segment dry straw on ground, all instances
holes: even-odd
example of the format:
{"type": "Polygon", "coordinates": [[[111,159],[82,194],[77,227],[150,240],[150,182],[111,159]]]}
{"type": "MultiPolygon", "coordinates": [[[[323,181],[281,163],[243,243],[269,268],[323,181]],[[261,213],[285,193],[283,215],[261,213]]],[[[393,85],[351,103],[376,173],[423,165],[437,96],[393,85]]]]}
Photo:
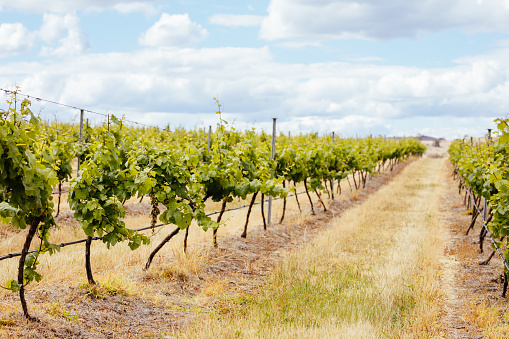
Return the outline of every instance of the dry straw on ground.
{"type": "MultiPolygon", "coordinates": [[[[102,285],[93,298],[81,285],[85,282],[82,246],[69,247],[53,257],[45,256],[42,261],[43,282],[30,286],[31,309],[42,319],[34,331],[41,336],[107,337],[172,336],[206,337],[211,336],[236,337],[323,337],[378,338],[383,335],[409,337],[440,333],[437,325],[438,299],[436,257],[440,255],[440,242],[436,214],[440,191],[437,182],[443,158],[419,160],[411,164],[390,184],[367,198],[390,175],[385,173],[373,179],[369,188],[354,193],[354,197],[338,196],[330,212],[311,217],[306,195],[299,196],[304,212],[300,215],[294,198],[288,200],[289,213],[283,225],[274,225],[264,232],[258,206],[254,213],[247,241],[239,238],[245,219],[245,209],[225,214],[226,224],[219,232],[219,250],[211,248],[211,234],[192,226],[190,234],[190,249],[187,257],[182,254],[182,233],[157,257],[150,271],[142,273],[141,268],[151,249],[170,229],[163,230],[155,236],[154,244],[132,252],[123,243],[108,251],[99,243],[94,243],[92,263],[97,279],[102,285]],[[284,256],[283,264],[272,268],[284,256]],[[295,250],[290,256],[284,254],[291,249],[295,250]]],[[[22,325],[16,297],[4,293],[1,298],[0,332],[29,337],[31,331],[22,325]]],[[[81,233],[71,226],[54,232],[55,239],[70,240],[81,237],[81,233]]],[[[148,217],[132,212],[125,221],[133,228],[148,225],[148,217]]],[[[283,201],[277,201],[274,210],[280,213],[283,201]]],[[[14,268],[2,263],[1,269],[14,272],[14,268]]],[[[343,192],[349,191],[347,182],[343,182],[343,192]]],[[[210,205],[212,211],[220,206],[210,205]]],[[[315,198],[315,209],[320,209],[315,198]]]]}
{"type": "Polygon", "coordinates": [[[360,206],[347,211],[340,217],[332,221],[333,227],[316,238],[312,243],[288,256],[270,278],[267,284],[255,295],[231,305],[233,309],[225,315],[214,315],[201,320],[185,334],[189,337],[297,338],[333,338],[430,337],[442,335],[438,322],[440,289],[438,285],[439,262],[443,252],[438,210],[439,205],[441,168],[445,159],[425,158],[411,164],[392,182],[375,193],[360,206]]]}

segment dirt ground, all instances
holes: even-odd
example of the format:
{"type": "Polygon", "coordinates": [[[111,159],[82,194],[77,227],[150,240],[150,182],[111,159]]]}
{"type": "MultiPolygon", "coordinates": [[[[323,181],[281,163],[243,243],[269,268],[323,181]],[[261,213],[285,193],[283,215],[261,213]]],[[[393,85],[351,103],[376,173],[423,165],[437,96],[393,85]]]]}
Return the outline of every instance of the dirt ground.
{"type": "Polygon", "coordinates": [[[502,283],[503,263],[499,256],[495,255],[488,265],[480,265],[481,262],[486,260],[492,252],[491,243],[488,236],[484,242],[484,251],[480,254],[479,236],[482,226],[481,222],[477,219],[474,229],[465,235],[471,221],[471,215],[467,213],[467,208],[464,204],[464,189],[461,196],[458,192],[458,182],[452,177],[453,167],[449,162],[444,171],[444,192],[441,213],[444,224],[444,235],[447,244],[444,257],[442,279],[444,295],[443,310],[443,326],[447,333],[447,338],[507,338],[509,334],[504,316],[507,312],[507,300],[502,298],[502,283]]]}
{"type": "MultiPolygon", "coordinates": [[[[104,290],[90,291],[83,286],[70,286],[64,282],[39,290],[27,290],[30,310],[40,321],[27,324],[17,309],[0,319],[0,337],[49,338],[105,338],[156,337],[169,338],[194,320],[195,316],[213,308],[217,310],[228,306],[228,301],[242,293],[252,291],[263,282],[283,255],[305,243],[330,225],[330,220],[353,206],[360,204],[371,194],[400,172],[406,164],[399,164],[391,171],[383,172],[371,178],[364,189],[337,196],[327,212],[315,205],[316,215],[304,214],[296,223],[271,225],[267,230],[253,229],[246,239],[231,237],[222,240],[218,248],[211,251],[197,246],[190,249],[187,259],[177,255],[177,259],[160,265],[156,265],[147,272],[137,270],[103,283],[104,290]]],[[[0,307],[8,308],[19,303],[17,295],[12,294],[0,301],[0,307]]],[[[301,194],[300,199],[302,205],[309,204],[301,194]]]]}

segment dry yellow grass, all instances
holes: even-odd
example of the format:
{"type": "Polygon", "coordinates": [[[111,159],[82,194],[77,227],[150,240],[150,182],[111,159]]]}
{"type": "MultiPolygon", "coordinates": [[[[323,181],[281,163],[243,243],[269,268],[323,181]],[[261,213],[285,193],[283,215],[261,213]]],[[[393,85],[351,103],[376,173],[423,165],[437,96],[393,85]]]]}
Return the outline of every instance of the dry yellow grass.
{"type": "MultiPolygon", "coordinates": [[[[176,226],[168,226],[156,231],[149,246],[143,246],[135,251],[131,251],[126,244],[119,244],[108,250],[105,245],[97,241],[92,244],[92,267],[96,280],[105,288],[113,293],[132,295],[149,301],[155,305],[165,305],[169,308],[176,306],[165,300],[160,292],[148,289],[142,284],[145,278],[150,286],[150,279],[163,279],[186,282],[188,277],[195,278],[205,269],[212,244],[212,231],[204,232],[193,224],[190,230],[188,255],[184,255],[182,249],[184,232],[180,232],[156,257],[149,272],[141,271],[150,252],[176,226]]],[[[65,318],[74,316],[72,307],[61,307],[59,298],[52,301],[44,298],[49,285],[64,286],[81,286],[86,280],[84,265],[84,244],[61,248],[61,252],[51,256],[41,255],[39,269],[44,279],[39,283],[33,283],[28,288],[29,294],[28,301],[30,310],[35,314],[47,313],[51,311],[57,316],[65,318]]],[[[223,218],[224,224],[220,227],[218,240],[220,247],[227,247],[226,241],[227,237],[240,236],[245,222],[246,208],[226,213],[223,218]]],[[[298,223],[305,223],[311,215],[307,195],[303,194],[298,197],[303,210],[300,214],[294,197],[288,198],[285,222],[288,226],[298,223]]],[[[19,252],[24,240],[25,231],[13,232],[9,225],[0,225],[0,234],[5,231],[9,236],[0,236],[0,254],[19,252]]],[[[204,305],[222,295],[227,283],[220,279],[207,281],[200,297],[196,297],[196,304],[202,297],[204,305]]],[[[80,228],[66,226],[60,229],[52,230],[51,242],[58,243],[82,239],[84,235],[80,228]]],[[[20,313],[20,306],[16,299],[9,298],[10,292],[0,289],[0,321],[14,312],[20,313]]],[[[0,261],[0,285],[16,276],[17,259],[0,261]]],[[[137,228],[149,225],[150,217],[142,215],[128,216],[125,220],[128,228],[137,228]]],[[[263,227],[260,212],[260,205],[256,205],[253,210],[250,221],[249,230],[263,227]]],[[[274,201],[272,220],[274,224],[280,221],[283,200],[274,201]]],[[[217,211],[220,207],[220,203],[210,203],[206,206],[208,211],[217,211]]],[[[233,201],[228,207],[240,206],[249,202],[249,196],[247,201],[233,201]]],[[[311,193],[316,211],[321,209],[315,194],[311,193]]],[[[342,181],[343,194],[350,192],[348,182],[342,181]]],[[[354,331],[341,325],[340,330],[346,333],[354,331]]],[[[357,326],[368,326],[366,322],[358,321],[357,326]]],[[[64,203],[60,209],[68,212],[68,206],[64,203]]],[[[137,204],[136,198],[127,203],[137,204]]],[[[336,194],[336,200],[343,199],[336,194]]],[[[328,198],[323,199],[328,205],[328,198]]],[[[304,189],[300,185],[299,192],[304,189]]],[[[296,328],[296,334],[301,330],[296,328]]]]}
{"type": "MultiPolygon", "coordinates": [[[[157,229],[155,233],[144,231],[148,235],[152,236],[150,245],[143,246],[132,252],[126,244],[118,244],[109,249],[100,241],[93,241],[91,252],[92,270],[99,278],[109,272],[123,273],[135,269],[141,270],[150,253],[175,226],[169,225],[162,228],[157,229]]],[[[43,290],[45,285],[64,282],[70,285],[82,283],[86,280],[84,265],[84,243],[61,248],[60,252],[53,255],[44,254],[39,257],[40,264],[37,269],[43,276],[42,282],[30,284],[29,290],[43,290]]],[[[168,243],[157,255],[152,265],[155,267],[166,261],[177,261],[178,265],[192,271],[200,270],[199,266],[203,267],[206,251],[195,252],[196,248],[212,248],[212,230],[205,232],[194,223],[190,227],[188,244],[190,251],[188,256],[183,255],[183,246],[184,232],[181,232],[168,243]]],[[[244,226],[247,208],[226,212],[223,217],[221,226],[218,233],[218,242],[221,248],[223,239],[230,236],[240,236],[244,226]]],[[[11,225],[0,225],[0,255],[19,252],[23,245],[26,230],[13,231],[11,225]]],[[[299,198],[303,213],[299,213],[295,197],[288,197],[285,223],[302,222],[310,212],[308,197],[302,193],[299,198]]],[[[65,226],[51,231],[50,242],[58,244],[85,238],[80,227],[65,226]]],[[[18,261],[16,257],[0,261],[0,284],[4,285],[7,281],[16,277],[18,261]]],[[[133,215],[125,218],[126,227],[134,229],[150,225],[150,217],[146,215],[133,215]]],[[[251,214],[248,231],[263,226],[260,210],[260,205],[255,205],[251,214]]],[[[272,212],[272,223],[278,223],[281,217],[283,200],[274,200],[272,212]]],[[[208,212],[220,210],[221,203],[209,201],[206,208],[208,212]]],[[[250,197],[246,201],[236,200],[227,205],[227,209],[250,203],[250,197]]],[[[69,212],[69,207],[66,201],[68,195],[63,193],[61,208],[62,213],[69,212]]],[[[311,192],[315,209],[321,209],[315,194],[311,192]]],[[[349,191],[348,184],[342,181],[343,192],[349,191]]],[[[0,289],[0,298],[11,292],[0,289]]],[[[133,198],[126,204],[137,204],[139,200],[133,198]]],[[[303,192],[303,185],[298,185],[298,191],[303,192]]],[[[32,245],[33,250],[37,244],[35,240],[32,245]]],[[[328,204],[328,198],[323,200],[328,204]]],[[[267,206],[264,212],[267,216],[267,206]]],[[[213,216],[214,221],[218,216],[213,216]]]]}
{"type": "MultiPolygon", "coordinates": [[[[242,283],[241,279],[252,279],[244,275],[235,281],[221,274],[211,277],[205,270],[211,259],[216,264],[223,261],[222,256],[232,252],[227,250],[211,251],[211,232],[204,232],[193,225],[191,229],[188,254],[184,255],[182,251],[183,232],[170,242],[156,258],[149,272],[141,271],[148,254],[173,227],[167,227],[154,235],[153,244],[141,248],[133,252],[123,243],[108,251],[103,244],[94,241],[92,263],[95,278],[101,285],[96,293],[116,294],[130,298],[141,300],[154,307],[163,315],[168,310],[178,312],[207,312],[215,304],[226,305],[225,312],[230,312],[229,303],[216,302],[218,298],[231,298],[234,287],[247,285],[247,280],[242,283]],[[172,293],[180,293],[182,300],[175,297],[172,293]]],[[[85,290],[76,288],[86,281],[83,261],[84,245],[64,247],[61,252],[51,257],[46,255],[42,257],[41,270],[44,276],[42,283],[30,285],[28,297],[30,310],[43,318],[54,317],[60,326],[66,327],[65,323],[72,323],[76,312],[80,313],[80,325],[86,317],[87,311],[81,306],[76,306],[75,299],[86,301],[85,290]]],[[[244,225],[246,209],[225,213],[225,224],[221,228],[219,234],[220,247],[228,247],[226,241],[239,236],[244,225]]],[[[304,194],[299,196],[304,213],[299,214],[294,197],[289,198],[287,216],[281,232],[291,233],[290,228],[297,223],[306,225],[310,216],[308,197],[304,194]]],[[[360,319],[347,323],[337,324],[334,319],[324,319],[320,323],[327,323],[343,333],[357,334],[359,328],[363,328],[367,337],[377,337],[376,328],[368,321],[360,319]]],[[[19,305],[16,298],[2,292],[0,298],[0,321],[16,319],[12,313],[19,313],[19,305]]],[[[68,227],[53,231],[52,242],[60,242],[83,238],[82,231],[78,228],[68,227]]],[[[145,216],[129,216],[126,220],[128,227],[136,228],[148,225],[150,219],[145,216]]],[[[250,230],[263,227],[258,204],[252,214],[250,230]]],[[[321,286],[324,293],[335,293],[340,285],[332,280],[327,280],[321,286]]],[[[351,281],[365,283],[358,276],[359,270],[353,269],[343,278],[346,285],[351,281]]],[[[315,328],[291,325],[285,328],[303,336],[315,328]]],[[[17,259],[2,261],[0,265],[11,263],[10,271],[2,279],[12,278],[15,274],[17,259]]],[[[242,271],[258,271],[263,265],[252,264],[247,255],[242,271]]],[[[274,201],[273,221],[278,221],[280,217],[282,201],[274,201]]],[[[154,329],[147,328],[143,330],[153,334],[167,331],[168,327],[161,329],[156,324],[154,329]]],[[[15,330],[6,329],[12,333],[27,333],[22,325],[15,330]]],[[[210,203],[207,207],[208,211],[218,210],[219,204],[210,203]]],[[[342,266],[342,262],[330,264],[330,268],[336,270],[342,266]]],[[[343,181],[343,193],[349,193],[348,183],[343,181]]],[[[4,230],[14,236],[15,234],[5,226],[0,228],[0,233],[4,230]]],[[[245,204],[245,201],[236,201],[227,207],[245,204]]],[[[313,192],[315,209],[321,209],[313,192]]],[[[319,318],[312,318],[309,323],[318,323],[319,318]]],[[[111,317],[108,321],[112,320],[115,326],[122,326],[111,317]]],[[[113,307],[116,301],[105,299],[113,307]]],[[[107,329],[109,325],[103,322],[101,329],[107,329]]],[[[346,198],[335,195],[338,201],[346,198]]],[[[24,239],[21,231],[17,239],[24,239]]],[[[4,238],[0,238],[0,248],[4,238]]],[[[316,269],[318,273],[327,271],[316,269]]],[[[283,278],[283,283],[291,281],[283,278]]],[[[134,330],[139,325],[131,325],[134,330]]],[[[363,194],[358,197],[365,199],[363,194]]],[[[294,242],[290,236],[289,242],[294,242]]]]}
{"type": "Polygon", "coordinates": [[[392,182],[374,194],[359,207],[347,211],[341,217],[333,220],[334,227],[317,238],[309,245],[289,255],[272,275],[267,284],[256,295],[242,295],[217,309],[219,313],[199,319],[195,326],[180,334],[182,337],[203,338],[221,337],[226,338],[378,338],[386,337],[407,338],[441,337],[442,333],[438,323],[440,291],[439,284],[440,261],[444,246],[440,231],[439,213],[440,177],[444,159],[434,158],[424,158],[411,164],[392,182]]]}
{"type": "Polygon", "coordinates": [[[508,323],[509,319],[509,307],[505,306],[499,306],[489,305],[484,301],[477,301],[473,297],[468,306],[470,309],[465,321],[473,323],[483,330],[482,331],[485,338],[492,339],[501,339],[509,337],[509,327],[508,323]]]}

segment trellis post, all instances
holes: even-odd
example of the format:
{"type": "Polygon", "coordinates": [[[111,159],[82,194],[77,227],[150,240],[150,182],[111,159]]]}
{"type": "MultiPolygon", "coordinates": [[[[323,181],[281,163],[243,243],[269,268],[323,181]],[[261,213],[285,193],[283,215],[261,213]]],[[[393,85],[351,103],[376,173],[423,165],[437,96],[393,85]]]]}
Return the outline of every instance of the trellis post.
{"type": "MultiPolygon", "coordinates": [[[[275,156],[275,149],[276,129],[276,119],[278,118],[273,118],[273,130],[272,135],[271,154],[271,160],[274,160],[275,156]]],[[[267,219],[269,227],[271,224],[271,219],[272,201],[273,197],[269,195],[268,202],[268,217],[267,219]]],[[[272,172],[271,177],[275,176],[272,172]]]]}

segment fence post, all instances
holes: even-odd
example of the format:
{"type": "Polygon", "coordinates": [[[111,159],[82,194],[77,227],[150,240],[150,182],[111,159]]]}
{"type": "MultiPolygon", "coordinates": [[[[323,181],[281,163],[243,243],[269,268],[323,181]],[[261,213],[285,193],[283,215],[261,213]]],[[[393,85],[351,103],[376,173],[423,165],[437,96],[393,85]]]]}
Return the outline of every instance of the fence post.
{"type": "Polygon", "coordinates": [[[485,198],[483,198],[484,202],[483,211],[483,221],[486,222],[488,213],[488,206],[487,199],[485,198]]]}
{"type": "MultiPolygon", "coordinates": [[[[331,191],[332,197],[334,197],[334,181],[333,177],[330,181],[331,191]]],[[[335,132],[333,130],[332,135],[332,143],[334,143],[335,136],[335,132]]]]}
{"type": "MultiPolygon", "coordinates": [[[[83,125],[84,111],[82,108],[80,111],[80,120],[79,137],[79,141],[80,145],[82,144],[83,140],[83,125]]],[[[79,173],[81,161],[80,156],[78,156],[77,175],[78,178],[79,174],[79,173]]],[[[88,123],[88,120],[87,121],[88,123]]]]}
{"type": "MultiPolygon", "coordinates": [[[[275,156],[275,148],[276,128],[276,119],[278,118],[273,118],[273,131],[272,135],[271,154],[271,160],[274,160],[275,156]]],[[[268,217],[267,219],[269,227],[271,224],[271,218],[272,200],[272,196],[269,195],[268,202],[268,217]]],[[[271,177],[275,176],[272,172],[271,177]]]]}
{"type": "Polygon", "coordinates": [[[211,138],[212,128],[209,124],[208,140],[207,145],[208,152],[210,153],[211,147],[211,138]]]}
{"type": "MultiPolygon", "coordinates": [[[[483,215],[483,221],[486,222],[488,215],[488,203],[486,198],[484,198],[483,215]]],[[[492,129],[487,129],[488,131],[487,145],[489,146],[491,142],[492,136],[491,138],[491,133],[492,129]]]]}

